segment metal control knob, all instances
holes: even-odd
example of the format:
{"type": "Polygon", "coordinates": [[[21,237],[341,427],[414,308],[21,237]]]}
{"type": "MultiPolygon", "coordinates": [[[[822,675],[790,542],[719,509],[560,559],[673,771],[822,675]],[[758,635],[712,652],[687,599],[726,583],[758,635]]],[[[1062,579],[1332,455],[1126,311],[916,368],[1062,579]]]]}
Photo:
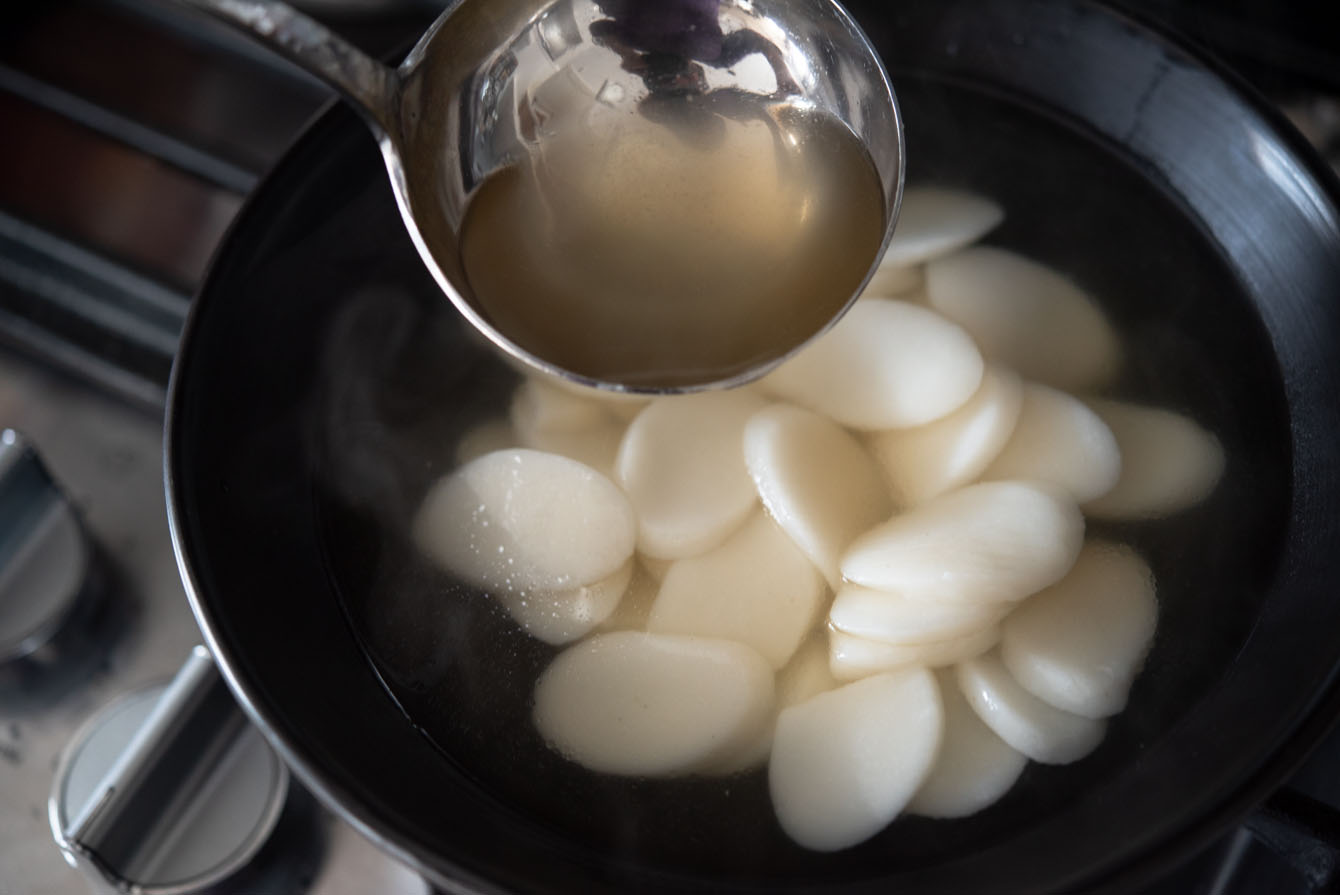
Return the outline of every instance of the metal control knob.
{"type": "Polygon", "coordinates": [[[91,567],[94,555],[77,515],[50,476],[39,457],[18,431],[0,429],[0,672],[10,672],[23,667],[51,662],[58,651],[57,639],[71,627],[71,622],[93,603],[91,567]]]}
{"type": "Polygon", "coordinates": [[[171,683],[128,694],[90,719],[67,748],[58,766],[48,810],[52,831],[67,860],[107,890],[142,895],[175,895],[218,890],[253,861],[280,819],[289,785],[288,770],[237,707],[204,647],[196,647],[171,683]]]}

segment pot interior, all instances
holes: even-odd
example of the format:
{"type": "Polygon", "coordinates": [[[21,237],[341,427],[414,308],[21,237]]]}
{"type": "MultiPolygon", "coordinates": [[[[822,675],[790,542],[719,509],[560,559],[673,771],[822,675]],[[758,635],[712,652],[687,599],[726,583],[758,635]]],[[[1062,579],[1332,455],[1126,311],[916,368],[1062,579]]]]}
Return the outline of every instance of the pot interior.
{"type": "Polygon", "coordinates": [[[520,816],[590,851],[677,871],[746,878],[772,886],[799,875],[872,874],[887,866],[928,867],[1011,837],[1013,831],[1039,825],[1159,741],[1216,681],[1242,644],[1266,598],[1287,510],[1288,436],[1282,393],[1266,334],[1212,246],[1168,198],[1097,143],[1004,99],[923,79],[898,84],[909,140],[909,181],[965,188],[997,200],[1007,209],[1005,224],[985,240],[1052,263],[1096,295],[1123,335],[1126,372],[1110,394],[1187,413],[1221,438],[1229,461],[1223,484],[1203,505],[1158,522],[1089,525],[1089,534],[1132,544],[1149,560],[1158,580],[1159,636],[1130,701],[1097,753],[1070,767],[1033,765],[1007,797],[980,816],[952,824],[904,817],[871,841],[837,858],[809,852],[790,843],[772,817],[764,770],[726,778],[630,780],[589,772],[548,749],[529,720],[534,681],[558,652],[521,631],[493,599],[453,580],[422,557],[407,537],[412,514],[431,482],[452,469],[455,445],[472,425],[504,415],[517,375],[466,336],[435,296],[376,294],[351,302],[335,317],[325,350],[327,375],[315,441],[325,449],[314,470],[319,529],[335,589],[370,660],[409,719],[454,763],[520,816]]]}
{"type": "Polygon", "coordinates": [[[980,892],[1061,886],[1103,872],[1199,821],[1239,790],[1299,721],[1332,671],[1337,650],[1295,617],[1316,595],[1287,568],[1299,526],[1309,519],[1296,500],[1298,416],[1280,343],[1287,335],[1264,284],[1243,277],[1213,207],[1173,188],[1149,160],[1091,126],[1001,87],[933,70],[903,67],[888,59],[908,135],[908,183],[953,186],[991,197],[1005,207],[1005,222],[984,241],[1039,259],[1070,276],[1096,298],[1124,337],[1124,373],[1105,394],[1185,412],[1221,439],[1229,465],[1209,500],[1164,521],[1089,525],[1089,533],[1131,544],[1150,562],[1158,581],[1159,628],[1144,670],[1097,752],[1065,768],[1031,765],[997,805],[962,821],[901,818],[869,842],[835,855],[808,852],[788,841],[772,816],[764,773],[664,781],[618,779],[586,771],[549,751],[530,724],[530,690],[555,650],[521,633],[494,602],[435,569],[409,543],[408,524],[426,488],[452,468],[456,443],[473,425],[504,413],[518,376],[464,327],[424,273],[402,228],[374,146],[350,113],[333,109],[298,145],[248,206],[197,305],[174,383],[169,464],[174,520],[198,616],[235,687],[306,782],[441,880],[488,880],[507,887],[794,890],[845,883],[855,890],[897,882],[910,892],[969,885],[980,892]]]}

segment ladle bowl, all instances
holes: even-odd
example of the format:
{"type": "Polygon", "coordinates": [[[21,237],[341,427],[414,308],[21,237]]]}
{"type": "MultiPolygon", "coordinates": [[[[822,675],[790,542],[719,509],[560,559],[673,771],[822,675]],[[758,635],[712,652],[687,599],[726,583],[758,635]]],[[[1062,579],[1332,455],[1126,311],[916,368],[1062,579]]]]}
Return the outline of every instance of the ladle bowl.
{"type": "MultiPolygon", "coordinates": [[[[772,368],[834,322],[868,282],[896,221],[903,180],[903,127],[885,71],[866,37],[843,8],[830,0],[506,0],[459,0],[444,11],[397,68],[386,67],[288,5],[260,0],[182,0],[245,31],[333,87],[356,107],[377,137],[402,217],[419,255],[446,296],[477,331],[523,367],[582,385],[627,391],[665,393],[742,384],[772,368]],[[471,200],[492,175],[535,158],[553,140],[571,140],[572,130],[604,128],[611,120],[684,117],[674,110],[689,110],[698,127],[747,116],[774,117],[778,108],[832,119],[866,149],[882,199],[882,232],[873,235],[848,279],[821,280],[813,299],[747,316],[737,314],[715,328],[736,334],[731,363],[700,363],[689,373],[623,375],[555,359],[481,303],[462,258],[462,229],[471,200]],[[765,345],[752,333],[779,320],[788,328],[765,345]]],[[[712,302],[699,298],[665,310],[640,334],[628,334],[622,318],[606,330],[627,339],[629,357],[701,344],[711,322],[699,320],[712,302]]],[[[531,333],[572,320],[566,308],[538,308],[516,316],[531,333]]],[[[567,226],[561,207],[552,210],[554,230],[567,226]]],[[[761,209],[744,220],[762,227],[768,214],[761,209]]],[[[662,144],[678,151],[669,125],[662,144]]]]}

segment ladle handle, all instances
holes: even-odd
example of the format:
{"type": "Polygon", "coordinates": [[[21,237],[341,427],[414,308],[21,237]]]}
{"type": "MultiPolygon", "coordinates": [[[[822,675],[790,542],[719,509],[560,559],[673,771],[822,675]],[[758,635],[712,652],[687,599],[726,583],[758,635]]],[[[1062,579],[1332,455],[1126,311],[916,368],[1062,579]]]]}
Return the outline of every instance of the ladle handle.
{"type": "Polygon", "coordinates": [[[348,99],[382,133],[395,134],[394,112],[400,83],[396,73],[313,19],[284,3],[271,0],[178,0],[183,4],[206,13],[238,29],[327,84],[348,99]]]}

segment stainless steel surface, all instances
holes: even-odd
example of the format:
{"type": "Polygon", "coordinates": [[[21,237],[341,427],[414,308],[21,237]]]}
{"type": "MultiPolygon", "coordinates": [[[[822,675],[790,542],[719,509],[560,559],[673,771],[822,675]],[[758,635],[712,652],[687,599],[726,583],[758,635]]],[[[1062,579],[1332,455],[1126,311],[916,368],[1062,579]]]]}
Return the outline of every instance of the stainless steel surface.
{"type": "Polygon", "coordinates": [[[17,430],[0,428],[0,667],[41,660],[66,626],[73,620],[84,593],[89,563],[89,549],[76,515],[46,472],[40,459],[17,430]]]}
{"type": "MultiPolygon", "coordinates": [[[[88,883],[64,861],[49,828],[46,807],[59,757],[80,726],[99,709],[132,690],[168,681],[200,636],[186,603],[168,535],[162,486],[161,421],[5,353],[0,353],[0,425],[21,429],[42,454],[53,477],[60,482],[84,520],[92,541],[109,557],[117,588],[108,598],[108,611],[119,623],[103,625],[104,638],[91,654],[47,675],[0,687],[0,895],[88,895],[88,883]]],[[[422,881],[335,819],[318,812],[312,823],[319,846],[293,858],[288,885],[250,895],[419,895],[428,891],[422,881]]]]}
{"type": "Polygon", "coordinates": [[[133,889],[147,895],[186,895],[210,890],[247,868],[275,829],[288,792],[288,771],[255,728],[247,723],[216,670],[207,649],[196,646],[169,685],[151,690],[153,699],[124,699],[93,718],[67,748],[54,780],[49,812],[53,835],[70,864],[117,890],[133,889]]]}
{"type": "MultiPolygon", "coordinates": [[[[446,9],[395,71],[383,66],[312,19],[282,3],[265,0],[181,0],[245,30],[335,88],[354,104],[376,132],[401,214],[426,267],[462,315],[502,351],[521,364],[581,384],[659,393],[738,385],[758,377],[802,346],[795,344],[741,374],[718,379],[720,372],[708,368],[705,381],[667,388],[629,382],[601,383],[563,368],[519,345],[473,303],[457,249],[466,203],[475,187],[491,174],[605,122],[629,120],[649,98],[690,106],[712,97],[730,96],[735,108],[746,98],[759,108],[788,106],[825,113],[845,125],[868,150],[886,196],[882,248],[869,259],[868,280],[892,231],[904,182],[902,127],[893,95],[878,55],[845,11],[828,0],[667,0],[654,23],[655,45],[647,55],[679,57],[685,69],[702,73],[695,83],[679,77],[668,88],[632,70],[617,40],[602,39],[592,24],[619,24],[625,8],[608,0],[465,0],[446,9]],[[734,39],[741,52],[707,57],[700,48],[713,28],[722,42],[734,39]],[[547,106],[546,88],[564,100],[564,115],[547,106]],[[761,71],[742,62],[756,54],[766,62],[761,71]]],[[[849,306],[864,284],[840,297],[849,306]]]]}

